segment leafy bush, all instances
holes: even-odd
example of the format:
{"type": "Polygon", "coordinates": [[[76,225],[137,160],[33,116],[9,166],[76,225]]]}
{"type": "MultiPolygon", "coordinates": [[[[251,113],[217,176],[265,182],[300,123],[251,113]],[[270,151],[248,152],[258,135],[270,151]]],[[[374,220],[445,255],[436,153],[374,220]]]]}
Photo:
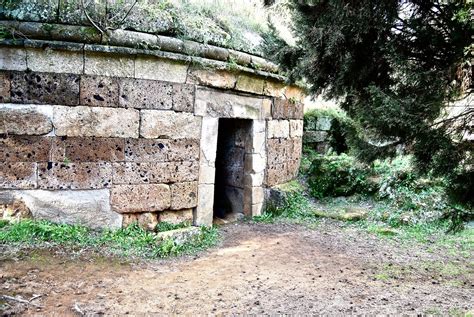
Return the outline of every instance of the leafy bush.
{"type": "Polygon", "coordinates": [[[317,155],[313,160],[310,167],[308,181],[312,195],[318,198],[327,197],[347,196],[359,193],[363,194],[375,191],[369,179],[371,174],[369,168],[363,164],[359,163],[355,158],[344,153],[339,155],[329,153],[326,155],[317,155]]]}

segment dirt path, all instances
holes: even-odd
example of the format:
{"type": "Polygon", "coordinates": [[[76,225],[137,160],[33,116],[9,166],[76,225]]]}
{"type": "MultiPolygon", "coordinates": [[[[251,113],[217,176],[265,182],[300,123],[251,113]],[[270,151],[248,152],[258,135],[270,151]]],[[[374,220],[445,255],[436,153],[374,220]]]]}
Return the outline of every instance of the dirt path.
{"type": "Polygon", "coordinates": [[[76,259],[48,252],[32,253],[18,259],[7,259],[0,262],[0,294],[30,298],[35,294],[43,295],[33,301],[43,308],[19,304],[4,313],[19,311],[27,315],[74,314],[73,305],[86,314],[190,314],[224,314],[241,313],[264,314],[306,314],[311,313],[324,314],[427,313],[454,314],[473,310],[474,294],[472,258],[459,257],[441,251],[429,252],[427,245],[406,246],[356,230],[340,229],[336,223],[329,222],[311,230],[300,226],[279,224],[238,224],[222,228],[223,241],[221,245],[197,256],[158,261],[123,263],[116,259],[82,256],[76,259]],[[443,267],[451,267],[449,272],[443,267]]]}

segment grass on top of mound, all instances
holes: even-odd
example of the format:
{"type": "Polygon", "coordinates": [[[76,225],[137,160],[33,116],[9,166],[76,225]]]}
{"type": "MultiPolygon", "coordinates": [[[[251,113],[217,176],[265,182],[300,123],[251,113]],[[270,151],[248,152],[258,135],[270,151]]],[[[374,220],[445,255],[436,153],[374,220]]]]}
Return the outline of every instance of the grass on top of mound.
{"type": "MultiPolygon", "coordinates": [[[[88,248],[104,251],[113,255],[149,258],[158,258],[193,253],[210,247],[216,244],[218,240],[218,230],[213,227],[201,227],[200,232],[188,241],[182,244],[178,244],[172,239],[160,240],[157,233],[144,230],[134,223],[125,228],[114,230],[109,229],[99,230],[94,230],[78,225],[58,224],[43,220],[37,221],[26,220],[12,223],[0,220],[0,244],[10,244],[31,247],[43,247],[54,246],[83,249],[88,248]]],[[[163,223],[156,228],[158,232],[183,228],[189,224],[180,224],[176,225],[163,223]]]]}

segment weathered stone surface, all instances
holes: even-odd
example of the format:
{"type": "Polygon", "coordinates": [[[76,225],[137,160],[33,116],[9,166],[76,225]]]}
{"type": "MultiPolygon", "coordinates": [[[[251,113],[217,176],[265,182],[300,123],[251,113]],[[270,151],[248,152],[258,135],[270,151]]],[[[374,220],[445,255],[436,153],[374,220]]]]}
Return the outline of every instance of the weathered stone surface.
{"type": "Polygon", "coordinates": [[[196,207],[197,203],[197,198],[198,182],[186,182],[184,183],[175,183],[170,186],[171,190],[171,209],[176,210],[196,207]]]}
{"type": "Polygon", "coordinates": [[[214,193],[214,184],[198,184],[198,203],[195,214],[194,219],[195,225],[204,226],[212,226],[213,215],[214,193]]]}
{"type": "Polygon", "coordinates": [[[191,138],[199,138],[199,136],[196,132],[201,130],[201,118],[189,113],[177,113],[172,111],[152,110],[142,110],[141,115],[140,136],[146,138],[168,138],[172,139],[191,138]]]}
{"type": "Polygon", "coordinates": [[[159,222],[158,219],[158,214],[156,213],[151,213],[148,212],[144,213],[136,214],[137,218],[138,225],[145,230],[150,231],[154,231],[159,222]]]}
{"type": "Polygon", "coordinates": [[[108,162],[121,161],[125,161],[125,140],[121,138],[105,138],[83,137],[70,137],[66,138],[54,138],[52,145],[51,161],[60,162],[91,162],[104,161],[108,162]]]}
{"type": "Polygon", "coordinates": [[[113,209],[120,213],[150,212],[169,209],[171,201],[171,193],[168,185],[160,184],[147,184],[143,185],[115,185],[111,191],[111,204],[113,209]]]}
{"type": "Polygon", "coordinates": [[[139,119],[139,110],[129,109],[108,108],[83,106],[71,107],[55,106],[54,113],[53,124],[55,128],[56,135],[61,136],[85,136],[108,137],[130,137],[134,138],[138,137],[139,119]]]}
{"type": "Polygon", "coordinates": [[[252,64],[254,68],[261,70],[270,72],[274,73],[278,72],[278,65],[275,64],[263,58],[253,55],[251,57],[251,64],[252,64]]]}
{"type": "Polygon", "coordinates": [[[4,70],[23,71],[27,70],[26,57],[26,50],[23,48],[5,47],[0,47],[1,52],[0,57],[0,69],[4,70]]]}
{"type": "Polygon", "coordinates": [[[10,102],[10,77],[8,73],[4,72],[0,72],[0,103],[5,103],[10,102]]]}
{"type": "Polygon", "coordinates": [[[244,182],[245,186],[256,187],[256,186],[260,186],[263,184],[264,180],[264,176],[265,176],[264,172],[259,172],[261,173],[246,173],[246,175],[244,175],[244,182]]]}
{"type": "Polygon", "coordinates": [[[21,108],[17,109],[13,108],[0,108],[0,134],[4,134],[9,135],[9,134],[24,135],[42,135],[51,132],[53,127],[50,118],[43,114],[35,111],[34,107],[29,108],[21,108]]]}
{"type": "Polygon", "coordinates": [[[287,120],[269,120],[267,126],[267,132],[268,138],[288,138],[289,136],[290,128],[289,121],[287,120]]]}
{"type": "Polygon", "coordinates": [[[245,170],[247,173],[258,174],[264,172],[266,165],[266,157],[261,155],[262,154],[248,154],[246,155],[245,164],[245,170]]]}
{"type": "Polygon", "coordinates": [[[14,136],[6,138],[0,138],[0,162],[45,162],[49,160],[49,156],[51,145],[51,138],[47,137],[29,136],[30,137],[14,136]]]}
{"type": "Polygon", "coordinates": [[[200,166],[199,175],[199,183],[202,184],[214,184],[215,180],[215,174],[216,170],[214,166],[208,166],[207,164],[203,164],[200,166]]]}
{"type": "Polygon", "coordinates": [[[103,38],[102,42],[106,44],[116,46],[135,47],[139,44],[144,46],[148,48],[160,48],[160,43],[159,38],[155,35],[145,33],[126,30],[120,29],[110,30],[103,38]]]}
{"type": "Polygon", "coordinates": [[[157,234],[157,238],[162,241],[167,240],[173,240],[173,242],[177,245],[181,245],[192,240],[194,237],[200,234],[200,228],[191,226],[187,227],[168,231],[160,232],[157,234]]]}
{"type": "Polygon", "coordinates": [[[270,99],[264,99],[262,100],[261,117],[263,119],[270,119],[272,116],[272,100],[270,99]]]}
{"type": "Polygon", "coordinates": [[[173,106],[173,110],[183,112],[189,112],[194,113],[194,85],[184,84],[173,84],[172,100],[173,106]]]}
{"type": "Polygon", "coordinates": [[[272,114],[272,118],[275,119],[287,119],[291,117],[291,113],[290,102],[288,99],[284,98],[275,98],[273,102],[272,114]]]}
{"type": "Polygon", "coordinates": [[[80,102],[82,105],[103,107],[119,107],[119,87],[118,80],[112,77],[94,76],[89,76],[85,75],[81,77],[80,86],[80,102]]]}
{"type": "Polygon", "coordinates": [[[99,21],[106,16],[106,0],[102,0],[84,1],[84,7],[83,9],[81,1],[75,0],[59,0],[59,22],[63,23],[68,24],[82,25],[90,23],[84,12],[85,9],[86,11],[93,21],[99,21]]]}
{"type": "Polygon", "coordinates": [[[59,24],[48,24],[37,22],[20,22],[15,28],[17,32],[21,33],[26,37],[34,39],[33,42],[27,42],[27,45],[38,48],[48,47],[47,43],[40,44],[37,39],[54,40],[59,42],[53,44],[55,47],[60,46],[65,49],[73,49],[77,52],[82,52],[83,44],[78,43],[99,43],[101,38],[100,32],[92,26],[82,26],[59,24]]]}
{"type": "Polygon", "coordinates": [[[135,62],[135,78],[157,80],[181,83],[185,83],[187,74],[188,65],[173,61],[154,57],[138,57],[135,62]]]}
{"type": "Polygon", "coordinates": [[[30,210],[22,199],[15,198],[10,196],[6,197],[7,196],[4,191],[0,191],[0,215],[1,219],[11,222],[18,222],[22,220],[29,219],[33,217],[30,210]]]}
{"type": "Polygon", "coordinates": [[[139,163],[129,162],[115,163],[113,166],[114,170],[113,179],[113,184],[135,184],[158,183],[184,182],[197,180],[198,176],[198,164],[194,161],[186,161],[182,162],[145,162],[139,163]]]}
{"type": "Polygon", "coordinates": [[[293,114],[291,118],[295,119],[302,120],[304,116],[304,104],[301,102],[297,102],[293,104],[294,108],[293,110],[293,114]]]}
{"type": "Polygon", "coordinates": [[[304,134],[304,138],[305,142],[323,142],[327,139],[328,135],[329,134],[325,131],[305,131],[304,134]]]}
{"type": "Polygon", "coordinates": [[[28,162],[0,162],[0,188],[13,188],[24,189],[35,188],[37,182],[36,171],[37,167],[36,163],[28,162]]]}
{"type": "Polygon", "coordinates": [[[116,77],[134,77],[134,61],[133,57],[125,55],[115,55],[92,52],[86,51],[84,61],[84,73],[90,75],[98,75],[116,77]]]}
{"type": "Polygon", "coordinates": [[[265,83],[263,93],[270,96],[277,97],[284,97],[285,95],[286,90],[286,86],[284,83],[271,80],[267,80],[265,83]]]}
{"type": "Polygon", "coordinates": [[[138,223],[138,216],[141,214],[137,213],[132,213],[130,214],[122,214],[122,227],[125,228],[135,223],[138,223]]]}
{"type": "Polygon", "coordinates": [[[202,117],[201,138],[200,142],[201,156],[201,165],[213,166],[216,159],[217,144],[218,130],[218,126],[219,120],[216,118],[202,117]]]}
{"type": "Polygon", "coordinates": [[[264,88],[265,82],[262,78],[245,74],[240,74],[238,77],[237,82],[235,88],[237,90],[253,93],[258,94],[262,94],[264,88]]]}
{"type": "Polygon", "coordinates": [[[201,116],[232,118],[255,119],[259,119],[262,105],[262,100],[264,99],[254,97],[231,94],[214,90],[198,88],[196,92],[195,105],[195,114],[201,116]]]}
{"type": "Polygon", "coordinates": [[[296,86],[288,86],[286,89],[286,94],[285,92],[286,98],[301,102],[303,102],[304,98],[305,98],[305,94],[302,88],[300,88],[296,86]]]}
{"type": "Polygon", "coordinates": [[[187,81],[188,83],[228,89],[232,89],[235,87],[237,80],[236,74],[225,70],[211,70],[194,67],[189,70],[187,81]]]}
{"type": "Polygon", "coordinates": [[[125,153],[126,157],[126,161],[141,162],[154,162],[177,161],[190,161],[199,159],[199,139],[180,139],[176,140],[156,139],[128,139],[126,143],[125,153]]]}
{"type": "Polygon", "coordinates": [[[303,120],[290,120],[290,137],[302,137],[303,135],[303,120]]]}
{"type": "Polygon", "coordinates": [[[11,199],[21,199],[30,210],[35,219],[44,219],[55,222],[74,224],[79,224],[93,228],[120,228],[122,221],[122,216],[111,210],[109,202],[109,190],[104,189],[100,190],[76,190],[72,191],[68,190],[62,191],[34,190],[6,190],[0,191],[0,201],[11,199]]]}
{"type": "Polygon", "coordinates": [[[291,160],[296,160],[300,159],[302,150],[302,138],[300,137],[296,137],[298,138],[292,138],[291,141],[291,149],[290,156],[291,160]]]}
{"type": "Polygon", "coordinates": [[[159,213],[159,222],[165,222],[173,224],[188,223],[192,223],[193,221],[193,210],[191,209],[185,209],[181,210],[171,210],[163,211],[159,213]]]}
{"type": "Polygon", "coordinates": [[[269,164],[282,163],[290,159],[293,148],[293,145],[290,139],[268,139],[267,144],[267,155],[269,164]]]}
{"type": "Polygon", "coordinates": [[[272,186],[283,183],[287,181],[286,172],[288,168],[288,164],[285,162],[286,163],[273,164],[268,166],[266,175],[267,179],[266,182],[267,186],[272,186]]]}
{"type": "Polygon", "coordinates": [[[26,104],[31,103],[35,104],[72,105],[79,105],[79,76],[72,74],[58,74],[27,72],[13,72],[11,76],[11,101],[15,103],[21,103],[26,104]]]}
{"type": "Polygon", "coordinates": [[[112,182],[112,167],[110,163],[98,162],[100,163],[90,162],[65,163],[53,162],[47,163],[40,163],[38,167],[38,188],[43,189],[90,189],[107,188],[111,186],[112,182]]]}
{"type": "Polygon", "coordinates": [[[259,203],[259,204],[252,205],[251,210],[251,215],[252,217],[259,216],[263,213],[264,209],[264,205],[263,203],[259,203]]]}
{"type": "Polygon", "coordinates": [[[229,60],[233,61],[240,65],[246,66],[250,65],[251,61],[251,55],[242,52],[229,49],[229,60]]]}
{"type": "Polygon", "coordinates": [[[120,82],[120,97],[119,102],[122,107],[146,109],[172,109],[172,97],[173,89],[172,84],[153,80],[135,79],[122,79],[120,82]]]}
{"type": "Polygon", "coordinates": [[[82,51],[67,51],[57,50],[50,48],[29,48],[26,50],[27,56],[27,65],[30,70],[38,72],[70,73],[75,74],[82,74],[84,69],[84,57],[82,51]]]}
{"type": "Polygon", "coordinates": [[[19,20],[28,21],[32,21],[55,22],[57,18],[57,12],[59,0],[50,0],[46,1],[36,0],[17,0],[13,1],[3,2],[0,11],[0,19],[19,20]]]}

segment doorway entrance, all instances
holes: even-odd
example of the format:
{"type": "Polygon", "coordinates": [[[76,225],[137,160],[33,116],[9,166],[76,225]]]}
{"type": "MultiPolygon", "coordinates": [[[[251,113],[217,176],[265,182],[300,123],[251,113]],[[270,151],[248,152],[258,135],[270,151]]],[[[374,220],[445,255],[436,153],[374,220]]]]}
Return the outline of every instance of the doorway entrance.
{"type": "Polygon", "coordinates": [[[215,164],[216,168],[214,192],[214,202],[213,213],[214,217],[228,221],[236,220],[244,214],[244,186],[246,152],[248,152],[252,125],[252,120],[219,118],[218,130],[216,160],[215,164]]]}

